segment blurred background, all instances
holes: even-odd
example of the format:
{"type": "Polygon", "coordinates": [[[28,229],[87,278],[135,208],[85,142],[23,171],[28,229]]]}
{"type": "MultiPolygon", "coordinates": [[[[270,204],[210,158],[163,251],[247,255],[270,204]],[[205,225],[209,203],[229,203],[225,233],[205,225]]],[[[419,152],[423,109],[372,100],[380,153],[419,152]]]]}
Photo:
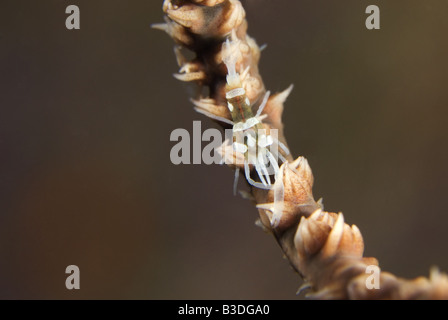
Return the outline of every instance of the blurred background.
{"type": "MultiPolygon", "coordinates": [[[[273,238],[254,225],[258,213],[248,201],[232,195],[233,173],[227,167],[214,165],[173,165],[170,161],[170,132],[178,127],[192,131],[193,120],[203,120],[202,129],[217,126],[194,111],[189,99],[195,88],[175,80],[171,74],[177,71],[172,40],[165,34],[150,28],[150,23],[163,22],[162,1],[123,1],[111,0],[43,1],[1,0],[0,11],[0,299],[294,299],[301,280],[291,269],[273,238]],[[65,28],[65,8],[72,3],[80,7],[82,29],[70,31],[65,28]],[[65,268],[73,263],[81,270],[81,290],[65,289],[65,268]]],[[[323,197],[326,210],[343,211],[347,223],[358,225],[366,241],[365,255],[378,257],[382,269],[410,278],[427,274],[433,264],[448,271],[446,193],[448,189],[448,108],[448,43],[446,39],[448,2],[436,0],[359,1],[285,0],[244,0],[250,33],[260,44],[268,43],[259,65],[266,85],[271,91],[281,91],[293,82],[295,87],[286,104],[284,116],[286,135],[293,155],[307,157],[315,175],[314,198],[323,197]],[[376,3],[381,11],[381,30],[370,31],[365,28],[366,6],[376,3]]]]}

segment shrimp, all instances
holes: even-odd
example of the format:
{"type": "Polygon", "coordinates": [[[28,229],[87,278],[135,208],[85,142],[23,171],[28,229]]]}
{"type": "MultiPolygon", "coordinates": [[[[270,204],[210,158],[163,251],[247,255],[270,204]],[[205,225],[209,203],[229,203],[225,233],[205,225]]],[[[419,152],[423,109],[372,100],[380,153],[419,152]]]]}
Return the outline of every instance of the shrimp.
{"type": "MultiPolygon", "coordinates": [[[[216,120],[232,125],[232,135],[233,133],[232,146],[234,151],[244,155],[242,166],[244,170],[245,177],[252,186],[263,189],[270,189],[273,187],[272,174],[275,178],[279,171],[279,158],[283,164],[286,160],[282,154],[277,150],[272,153],[273,146],[279,146],[286,155],[290,153],[285,145],[278,141],[275,130],[270,130],[269,135],[263,127],[262,120],[268,116],[262,114],[271,92],[267,91],[262,100],[255,115],[252,110],[251,104],[242,85],[240,74],[236,70],[236,64],[240,53],[239,48],[239,41],[233,32],[231,40],[227,39],[222,48],[223,61],[227,68],[226,85],[225,89],[227,105],[233,120],[231,120],[211,114],[204,110],[196,110],[216,120]],[[256,171],[259,181],[254,180],[251,175],[253,168],[256,171]]],[[[236,190],[240,168],[236,166],[234,185],[234,194],[236,190]]],[[[247,74],[248,68],[243,72],[247,74]]]]}

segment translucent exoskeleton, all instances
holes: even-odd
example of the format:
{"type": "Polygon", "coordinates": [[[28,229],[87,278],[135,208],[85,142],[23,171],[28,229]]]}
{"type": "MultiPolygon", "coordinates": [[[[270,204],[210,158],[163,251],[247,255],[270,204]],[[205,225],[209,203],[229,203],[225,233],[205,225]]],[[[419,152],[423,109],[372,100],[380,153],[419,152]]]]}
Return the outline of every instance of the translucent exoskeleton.
{"type": "MultiPolygon", "coordinates": [[[[286,162],[285,158],[279,150],[280,148],[286,156],[290,153],[285,145],[279,141],[275,129],[267,130],[263,127],[262,120],[268,116],[262,114],[269,98],[270,92],[266,92],[255,114],[253,113],[251,104],[242,85],[241,77],[244,77],[249,71],[248,67],[243,71],[242,76],[236,71],[237,61],[240,53],[239,48],[240,41],[237,39],[235,33],[232,33],[231,40],[227,39],[223,46],[222,52],[223,60],[227,68],[226,85],[225,90],[226,94],[227,106],[232,116],[232,120],[217,116],[202,110],[196,110],[214,119],[232,125],[233,139],[226,141],[237,154],[244,155],[236,158],[243,159],[241,164],[248,182],[253,186],[263,189],[271,189],[273,185],[272,175],[274,178],[274,182],[279,171],[279,164],[286,162]],[[253,179],[251,174],[254,169],[258,179],[253,179]]],[[[240,167],[237,166],[235,171],[234,194],[236,190],[240,167]]]]}

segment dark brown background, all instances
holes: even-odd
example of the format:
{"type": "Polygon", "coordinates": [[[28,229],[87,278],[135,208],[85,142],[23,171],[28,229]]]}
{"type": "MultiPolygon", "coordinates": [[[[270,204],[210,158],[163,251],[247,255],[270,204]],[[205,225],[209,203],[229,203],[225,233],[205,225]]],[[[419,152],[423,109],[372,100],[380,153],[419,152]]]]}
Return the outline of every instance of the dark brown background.
{"type": "MultiPolygon", "coordinates": [[[[176,128],[192,129],[192,120],[204,120],[203,129],[214,125],[195,112],[188,100],[193,89],[171,77],[177,70],[170,37],[149,27],[151,23],[162,21],[161,1],[60,1],[0,1],[0,298],[85,298],[188,299],[204,298],[293,299],[301,281],[289,268],[274,240],[252,224],[258,214],[248,201],[232,196],[233,173],[225,167],[200,165],[173,166],[170,162],[170,132],[176,128]],[[81,9],[81,30],[69,31],[65,28],[65,6],[76,3],[81,9]],[[72,263],[81,268],[81,291],[65,290],[65,268],[72,263]]],[[[326,210],[343,211],[347,222],[359,225],[366,242],[366,255],[378,257],[384,269],[406,277],[426,275],[433,264],[448,271],[446,194],[448,185],[447,150],[448,55],[446,1],[435,0],[359,1],[293,1],[245,0],[250,34],[269,47],[262,54],[261,71],[268,88],[278,92],[294,82],[295,88],[285,106],[286,135],[294,155],[306,155],[315,174],[315,198],[324,197],[326,210]],[[364,27],[365,9],[370,3],[381,6],[381,31],[369,31],[364,27]]]]}

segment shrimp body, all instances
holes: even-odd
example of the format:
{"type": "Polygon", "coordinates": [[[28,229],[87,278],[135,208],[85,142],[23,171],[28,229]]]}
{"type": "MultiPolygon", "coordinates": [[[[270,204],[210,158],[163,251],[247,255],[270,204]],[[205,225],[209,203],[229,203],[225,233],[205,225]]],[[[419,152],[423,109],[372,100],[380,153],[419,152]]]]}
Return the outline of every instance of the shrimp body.
{"type": "MultiPolygon", "coordinates": [[[[211,118],[231,125],[233,137],[232,140],[232,149],[238,154],[237,159],[244,159],[243,163],[237,163],[242,165],[247,180],[252,186],[263,189],[270,189],[274,186],[271,180],[271,176],[276,177],[279,171],[279,158],[283,164],[287,160],[278,149],[281,148],[284,154],[288,155],[289,151],[285,145],[278,140],[275,129],[270,129],[268,134],[261,121],[268,116],[262,114],[263,110],[267,103],[270,93],[268,90],[262,100],[255,115],[252,110],[251,104],[242,85],[240,74],[236,70],[236,63],[240,54],[239,47],[239,41],[236,37],[235,32],[232,32],[232,42],[227,38],[222,51],[223,61],[227,68],[226,84],[225,89],[227,106],[233,120],[218,116],[201,108],[195,110],[211,118]],[[256,172],[259,181],[254,180],[251,175],[254,168],[256,172]],[[273,146],[277,147],[274,153],[272,149],[273,146]]],[[[240,167],[237,166],[235,172],[234,192],[235,194],[239,175],[240,167]]],[[[225,158],[233,163],[232,155],[225,154],[225,158]]],[[[226,140],[224,146],[231,141],[226,140]]],[[[248,72],[247,68],[244,73],[248,72]]]]}
{"type": "MultiPolygon", "coordinates": [[[[244,170],[247,181],[253,186],[264,189],[272,189],[271,175],[276,176],[279,170],[278,158],[268,149],[275,141],[277,146],[281,145],[277,138],[267,133],[263,126],[262,121],[266,116],[261,114],[269,98],[269,90],[265,95],[255,115],[252,110],[250,102],[242,85],[239,73],[236,72],[236,63],[238,51],[234,48],[238,46],[238,41],[231,41],[227,40],[223,49],[223,60],[226,65],[228,72],[226,79],[226,95],[227,105],[232,117],[233,145],[233,149],[237,152],[244,154],[244,170]],[[251,176],[251,168],[251,164],[257,173],[260,182],[254,180],[251,176]]],[[[235,182],[234,189],[235,191],[239,173],[239,168],[237,167],[235,175],[235,182]]],[[[285,163],[285,158],[278,152],[274,153],[285,163]]],[[[282,146],[285,153],[289,153],[286,147],[282,146]]]]}

